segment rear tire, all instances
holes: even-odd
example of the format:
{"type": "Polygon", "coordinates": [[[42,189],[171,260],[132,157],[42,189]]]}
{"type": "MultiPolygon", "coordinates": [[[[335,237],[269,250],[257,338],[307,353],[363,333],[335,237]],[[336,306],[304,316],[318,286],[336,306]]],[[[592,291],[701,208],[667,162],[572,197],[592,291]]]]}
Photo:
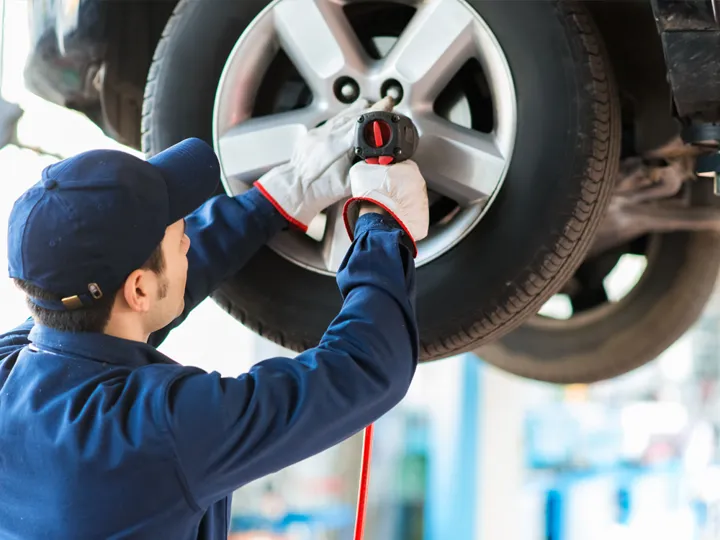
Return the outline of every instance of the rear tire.
{"type": "Polygon", "coordinates": [[[538,315],[498,341],[476,351],[484,360],[502,369],[527,378],[556,383],[590,383],[625,374],[650,362],[681,337],[698,319],[714,290],[720,266],[720,234],[713,232],[679,232],[656,235],[651,244],[646,271],[631,292],[615,304],[607,304],[564,321],[545,321],[538,315]]]}
{"type": "MultiPolygon", "coordinates": [[[[604,213],[619,162],[620,132],[618,94],[601,38],[581,2],[545,1],[518,3],[467,0],[491,28],[504,51],[514,77],[518,104],[517,138],[510,168],[500,193],[479,225],[453,250],[418,269],[417,311],[421,332],[421,360],[433,360],[476,348],[509,332],[534,313],[570,277],[580,262],[604,213]]],[[[199,137],[212,144],[212,117],[215,94],[222,70],[235,42],[268,1],[215,2],[210,10],[205,2],[182,0],[176,8],[157,48],[146,88],[143,121],[143,149],[150,156],[187,137],[199,137]]],[[[261,335],[290,349],[303,350],[316,344],[342,305],[334,278],[307,271],[265,248],[242,270],[213,294],[214,299],[237,319],[261,335]]]]}

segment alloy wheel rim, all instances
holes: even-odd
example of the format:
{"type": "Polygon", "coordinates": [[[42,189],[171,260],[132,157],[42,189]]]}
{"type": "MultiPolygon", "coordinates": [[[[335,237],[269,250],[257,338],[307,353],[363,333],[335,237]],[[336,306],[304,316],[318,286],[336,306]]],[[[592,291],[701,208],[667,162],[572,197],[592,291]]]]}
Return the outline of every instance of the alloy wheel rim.
{"type": "MultiPolygon", "coordinates": [[[[288,160],[295,141],[309,130],[346,108],[360,96],[374,102],[390,92],[402,97],[395,110],[414,119],[422,138],[414,158],[426,178],[433,200],[439,200],[445,205],[432,224],[427,238],[419,242],[416,263],[419,267],[443,255],[467,236],[485,215],[503,184],[514,148],[517,120],[517,105],[511,71],[498,41],[480,15],[463,0],[412,0],[382,3],[390,9],[415,10],[407,24],[381,58],[371,56],[357,35],[351,10],[363,9],[367,3],[360,0],[273,0],[240,36],[226,63],[217,92],[213,117],[214,144],[221,163],[224,188],[228,194],[237,195],[249,189],[254,181],[271,168],[288,160]],[[258,102],[264,96],[266,79],[282,53],[304,81],[308,95],[303,106],[277,112],[278,107],[258,113],[258,102]],[[484,132],[475,128],[478,107],[467,105],[475,98],[471,88],[444,116],[438,115],[438,103],[468,65],[480,66],[491,101],[492,123],[484,132]]],[[[294,230],[281,233],[269,244],[272,249],[295,264],[322,274],[333,275],[341,263],[350,244],[344,228],[341,201],[318,216],[305,235],[294,230]]]]}
{"type": "MultiPolygon", "coordinates": [[[[652,268],[659,264],[663,239],[663,233],[651,233],[625,245],[626,250],[620,255],[617,262],[604,278],[602,288],[607,297],[604,301],[598,300],[595,305],[588,306],[578,312],[572,311],[569,316],[557,317],[549,314],[545,310],[557,296],[571,296],[561,292],[553,296],[536,315],[527,320],[525,324],[534,329],[546,331],[571,331],[598,324],[601,320],[614,317],[632,303],[652,273],[652,268]],[[630,277],[635,278],[618,280],[623,282],[614,292],[606,281],[614,273],[622,273],[624,269],[629,270],[630,277]],[[631,244],[642,242],[643,246],[641,251],[628,249],[631,244]],[[628,256],[633,257],[632,263],[623,268],[623,259],[628,256]]],[[[574,306],[571,298],[570,305],[574,306]]]]}

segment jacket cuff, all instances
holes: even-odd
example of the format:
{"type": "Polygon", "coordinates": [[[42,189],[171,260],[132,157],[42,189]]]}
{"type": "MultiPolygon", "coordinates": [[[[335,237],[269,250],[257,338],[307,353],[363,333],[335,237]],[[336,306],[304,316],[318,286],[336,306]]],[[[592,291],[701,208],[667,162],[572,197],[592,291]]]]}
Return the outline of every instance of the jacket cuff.
{"type": "Polygon", "coordinates": [[[356,223],[354,232],[356,239],[365,232],[372,231],[385,231],[389,232],[400,231],[400,243],[407,247],[411,253],[415,253],[415,244],[405,231],[395,219],[390,216],[377,213],[368,213],[359,217],[356,223]]]}
{"type": "Polygon", "coordinates": [[[276,225],[278,229],[285,229],[289,228],[290,223],[281,213],[262,193],[258,188],[254,186],[250,190],[238,196],[240,196],[247,199],[256,208],[259,215],[263,218],[267,219],[272,223],[276,225]]]}

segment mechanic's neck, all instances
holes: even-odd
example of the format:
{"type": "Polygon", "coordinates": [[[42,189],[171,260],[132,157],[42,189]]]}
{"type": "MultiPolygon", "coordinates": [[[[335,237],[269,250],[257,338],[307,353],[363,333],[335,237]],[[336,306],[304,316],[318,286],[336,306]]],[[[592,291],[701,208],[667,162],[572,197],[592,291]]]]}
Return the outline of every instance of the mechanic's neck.
{"type": "Polygon", "coordinates": [[[105,328],[104,333],[111,336],[127,340],[147,343],[150,334],[147,330],[141,317],[138,317],[136,313],[122,313],[114,309],[105,328]]]}

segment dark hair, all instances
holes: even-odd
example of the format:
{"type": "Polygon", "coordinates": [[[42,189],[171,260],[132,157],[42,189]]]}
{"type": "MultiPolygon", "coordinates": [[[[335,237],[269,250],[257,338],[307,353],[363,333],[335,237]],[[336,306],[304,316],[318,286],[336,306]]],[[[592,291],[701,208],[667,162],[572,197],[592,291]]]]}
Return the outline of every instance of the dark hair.
{"type": "MultiPolygon", "coordinates": [[[[104,331],[109,321],[114,301],[120,289],[109,294],[105,294],[90,307],[65,311],[55,311],[39,307],[28,299],[27,303],[36,322],[53,329],[69,332],[89,332],[100,333],[104,331]]],[[[28,295],[43,300],[60,300],[59,296],[44,290],[24,280],[14,279],[16,285],[28,295]]],[[[162,274],[165,268],[165,260],[160,244],[153,252],[149,259],[142,265],[142,269],[151,271],[157,274],[162,274]]]]}

